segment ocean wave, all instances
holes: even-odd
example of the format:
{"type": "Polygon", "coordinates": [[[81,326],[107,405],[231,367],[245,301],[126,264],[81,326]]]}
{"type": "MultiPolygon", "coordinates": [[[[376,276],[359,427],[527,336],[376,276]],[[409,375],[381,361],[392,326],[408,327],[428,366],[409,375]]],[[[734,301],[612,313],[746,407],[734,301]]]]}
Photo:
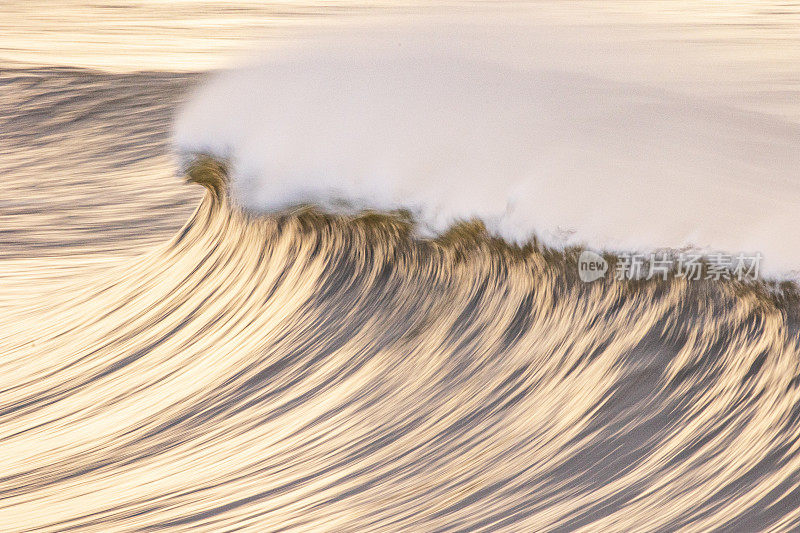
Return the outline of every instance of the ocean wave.
{"type": "Polygon", "coordinates": [[[800,432],[800,377],[796,303],[766,298],[759,291],[732,283],[672,281],[582,283],[567,253],[544,249],[512,250],[483,233],[450,233],[450,239],[418,240],[401,217],[371,214],[350,217],[307,210],[257,218],[210,191],[186,227],[160,249],[100,276],[76,292],[32,298],[27,307],[37,320],[3,341],[7,370],[2,373],[0,452],[4,458],[1,529],[126,531],[163,529],[327,531],[546,530],[790,530],[800,525],[800,459],[796,445],[800,432]]]}
{"type": "MultiPolygon", "coordinates": [[[[535,154],[542,165],[556,161],[557,150],[526,151],[505,141],[526,129],[483,128],[462,136],[455,126],[515,105],[494,94],[465,119],[441,122],[466,159],[425,169],[386,166],[388,158],[419,164],[413,143],[358,146],[374,129],[319,122],[326,136],[303,139],[315,117],[334,117],[337,78],[318,90],[295,91],[296,105],[276,99],[272,83],[340,72],[337,50],[319,56],[326,68],[309,71],[306,53],[292,55],[266,78],[263,67],[225,72],[190,98],[176,130],[187,179],[206,188],[184,186],[175,178],[169,151],[169,117],[197,76],[143,73],[119,76],[76,70],[5,70],[0,75],[1,166],[8,185],[2,189],[0,275],[0,531],[334,531],[794,531],[800,529],[800,301],[797,287],[781,281],[662,277],[618,280],[611,274],[629,251],[684,242],[669,224],[682,214],[675,197],[716,210],[744,205],[749,211],[686,219],[701,223],[710,244],[752,245],[770,260],[791,262],[792,170],[774,176],[767,171],[794,162],[795,126],[687,97],[553,70],[500,68],[491,60],[460,59],[449,67],[463,74],[486,68],[503,89],[512,70],[522,83],[533,78],[551,122],[537,134],[540,140],[560,130],[564,159],[604,149],[632,169],[647,170],[646,153],[669,169],[708,170],[688,192],[649,190],[607,161],[607,174],[551,184],[550,196],[515,194],[532,216],[499,214],[516,164],[535,154]],[[602,187],[589,213],[608,272],[589,283],[581,276],[581,257],[591,239],[586,228],[558,226],[602,187]],[[663,216],[626,229],[633,241],[605,240],[635,211],[663,216]],[[282,137],[289,150],[273,174],[266,140],[282,137]],[[510,156],[503,160],[464,149],[487,138],[510,156]],[[419,191],[383,190],[392,167],[419,191]],[[327,155],[330,173],[313,176],[310,155],[327,155]],[[349,189],[325,189],[325,180],[359,175],[349,189]],[[609,124],[617,144],[596,143],[609,124]],[[372,162],[361,159],[371,146],[385,147],[372,162]],[[722,186],[713,177],[745,177],[722,186]],[[491,168],[469,167],[478,158],[491,168]]],[[[430,84],[441,76],[454,82],[437,51],[418,75],[445,105],[451,86],[430,84]]],[[[413,101],[415,91],[352,104],[413,101]]],[[[343,70],[411,72],[356,63],[343,70]]],[[[437,118],[419,111],[403,116],[429,125],[437,118]]],[[[404,59],[377,49],[377,57],[404,59]]]]}

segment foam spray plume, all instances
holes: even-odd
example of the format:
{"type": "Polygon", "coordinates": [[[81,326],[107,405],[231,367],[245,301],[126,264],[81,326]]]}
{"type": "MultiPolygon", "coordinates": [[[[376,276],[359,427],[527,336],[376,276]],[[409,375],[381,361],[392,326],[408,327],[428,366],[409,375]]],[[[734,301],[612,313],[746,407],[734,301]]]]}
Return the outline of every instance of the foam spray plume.
{"type": "Polygon", "coordinates": [[[546,68],[500,60],[462,43],[464,38],[421,39],[419,31],[362,36],[358,47],[326,42],[270,55],[244,68],[220,74],[194,96],[177,123],[176,144],[183,153],[206,152],[231,160],[232,192],[235,202],[255,212],[274,211],[298,204],[314,204],[335,212],[408,209],[415,214],[424,233],[437,235],[459,220],[481,219],[493,234],[522,244],[535,235],[550,245],[586,245],[600,249],[646,251],[661,248],[694,248],[732,252],[762,252],[773,272],[790,272],[800,264],[796,209],[799,204],[800,128],[790,122],[676,93],[579,74],[546,68]]]}

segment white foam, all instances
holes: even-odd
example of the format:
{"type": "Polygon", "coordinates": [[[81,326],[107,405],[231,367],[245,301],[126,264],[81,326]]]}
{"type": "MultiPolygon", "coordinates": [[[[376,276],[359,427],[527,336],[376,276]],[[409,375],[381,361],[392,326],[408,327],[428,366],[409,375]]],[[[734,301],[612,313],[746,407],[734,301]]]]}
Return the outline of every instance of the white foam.
{"type": "Polygon", "coordinates": [[[385,210],[410,207],[429,232],[440,232],[456,221],[479,216],[493,232],[518,243],[535,234],[550,244],[584,244],[597,248],[649,250],[653,248],[690,246],[734,252],[761,252],[773,272],[800,268],[800,234],[796,231],[800,198],[800,127],[778,119],[659,89],[570,72],[570,53],[531,62],[486,55],[462,38],[439,33],[434,40],[409,27],[406,37],[394,29],[390,36],[368,33],[332,42],[311,41],[304,47],[273,53],[246,67],[220,73],[201,88],[186,106],[176,125],[176,142],[182,153],[205,151],[232,159],[232,196],[245,207],[262,212],[311,201],[331,209],[373,208],[385,210]]]}

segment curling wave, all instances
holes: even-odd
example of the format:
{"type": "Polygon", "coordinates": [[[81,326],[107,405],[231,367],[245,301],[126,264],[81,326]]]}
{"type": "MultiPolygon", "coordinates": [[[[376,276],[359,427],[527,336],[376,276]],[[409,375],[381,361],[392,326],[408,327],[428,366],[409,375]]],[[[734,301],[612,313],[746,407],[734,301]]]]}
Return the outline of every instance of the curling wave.
{"type": "Polygon", "coordinates": [[[511,247],[469,225],[458,226],[436,241],[419,241],[403,217],[368,213],[353,217],[304,210],[256,218],[229,202],[224,188],[208,193],[189,223],[170,243],[58,301],[50,294],[28,299],[29,329],[3,339],[4,371],[0,373],[0,453],[5,460],[0,481],[0,529],[7,531],[243,530],[248,531],[622,531],[793,530],[800,526],[800,354],[796,301],[771,297],[757,287],[732,283],[670,281],[581,283],[570,251],[511,247]]]}
{"type": "MultiPolygon", "coordinates": [[[[460,58],[439,72],[444,50],[422,63],[417,88],[340,104],[366,87],[386,87],[388,72],[414,82],[407,56],[375,50],[395,66],[370,64],[367,54],[348,67],[337,50],[317,58],[325,68],[308,69],[310,57],[291,53],[266,76],[262,66],[223,73],[191,98],[176,129],[190,180],[208,188],[178,186],[170,161],[168,131],[173,111],[200,76],[146,73],[115,75],[71,69],[0,70],[0,170],[6,182],[0,193],[0,532],[253,531],[405,532],[410,531],[795,531],[800,529],[800,344],[797,289],[776,283],[669,279],[581,282],[576,264],[580,249],[565,246],[559,229],[577,229],[574,241],[635,248],[685,243],[763,251],[768,260],[795,264],[792,252],[797,128],[775,119],[685,97],[556,70],[503,68],[484,57],[460,58]],[[424,107],[375,126],[360,119],[392,102],[418,103],[416,89],[430,90],[443,108],[429,115],[424,107]],[[401,127],[406,118],[453,136],[452,151],[414,151],[437,146],[401,127]],[[340,99],[333,90],[348,83],[330,73],[350,71],[380,75],[340,99]],[[538,106],[543,127],[529,130],[502,113],[538,106]],[[655,178],[677,170],[695,178],[686,190],[671,189],[655,178]],[[542,186],[533,194],[509,188],[517,162],[535,170],[516,182],[542,186]],[[482,72],[472,88],[426,80],[456,80],[468,72],[482,72]],[[288,91],[298,79],[323,82],[318,90],[288,91]],[[540,98],[516,107],[508,97],[518,90],[540,98]],[[295,102],[273,98],[279,85],[295,102]],[[325,136],[308,137],[315,119],[325,136]],[[545,144],[505,144],[511,137],[545,144]],[[506,213],[508,197],[523,203],[506,213]],[[603,170],[586,178],[583,165],[603,170]],[[493,127],[476,119],[497,116],[493,127]],[[531,230],[547,239],[528,240],[531,230]]],[[[792,28],[769,17],[757,27],[792,28]]]]}

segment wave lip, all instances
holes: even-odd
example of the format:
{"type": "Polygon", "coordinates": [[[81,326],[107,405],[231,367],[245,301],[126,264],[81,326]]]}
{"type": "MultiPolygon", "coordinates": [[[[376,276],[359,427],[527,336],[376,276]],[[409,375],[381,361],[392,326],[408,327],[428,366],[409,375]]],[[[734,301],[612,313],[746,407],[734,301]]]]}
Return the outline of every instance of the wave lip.
{"type": "Polygon", "coordinates": [[[185,175],[188,182],[192,182],[200,185],[209,190],[216,199],[220,201],[227,197],[228,193],[229,171],[227,162],[214,157],[208,154],[204,154],[200,153],[191,155],[189,164],[185,167],[185,175]]]}

